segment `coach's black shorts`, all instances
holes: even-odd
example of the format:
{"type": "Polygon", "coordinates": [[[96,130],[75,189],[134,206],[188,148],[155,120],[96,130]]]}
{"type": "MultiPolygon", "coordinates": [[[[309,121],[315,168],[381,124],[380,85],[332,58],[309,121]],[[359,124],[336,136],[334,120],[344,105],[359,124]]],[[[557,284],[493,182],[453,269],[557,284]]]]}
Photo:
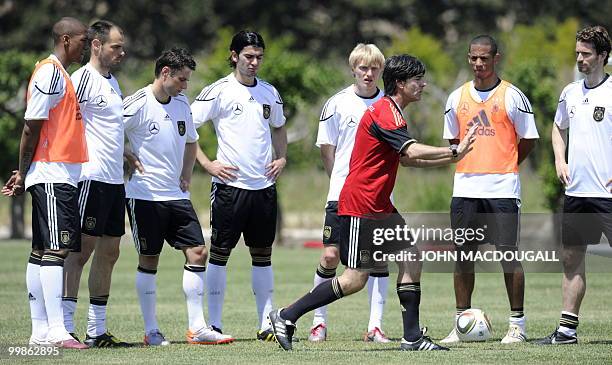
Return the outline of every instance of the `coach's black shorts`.
{"type": "Polygon", "coordinates": [[[259,190],[247,190],[213,182],[211,192],[211,228],[212,232],[211,241],[212,246],[229,249],[233,249],[243,233],[245,244],[249,247],[263,248],[271,247],[275,238],[277,213],[277,194],[275,185],[259,190]]]}
{"type": "Polygon", "coordinates": [[[52,250],[69,249],[70,251],[79,252],[81,247],[81,236],[78,209],[78,189],[70,184],[62,183],[41,183],[29,187],[28,190],[32,197],[32,232],[33,236],[32,243],[32,249],[37,250],[52,250]]]}
{"type": "Polygon", "coordinates": [[[338,201],[328,201],[325,208],[325,215],[323,231],[323,244],[326,246],[337,246],[339,242],[340,222],[340,218],[337,214],[338,210],[338,201]]]}
{"type": "Polygon", "coordinates": [[[473,240],[465,243],[468,244],[480,244],[489,243],[498,246],[502,246],[517,247],[519,243],[520,221],[520,200],[513,198],[486,199],[474,198],[453,197],[451,203],[451,226],[453,230],[470,228],[475,230],[480,229],[484,235],[485,240],[473,240]]]}
{"type": "Polygon", "coordinates": [[[593,244],[599,244],[602,233],[606,236],[610,245],[612,246],[612,198],[578,197],[565,195],[564,200],[562,226],[562,243],[569,246],[593,244]]]}
{"type": "Polygon", "coordinates": [[[99,237],[103,235],[118,237],[122,236],[125,232],[125,191],[124,184],[112,184],[91,180],[79,181],[79,210],[81,218],[81,230],[83,234],[99,237]]]}
{"type": "Polygon", "coordinates": [[[156,256],[160,254],[165,240],[176,249],[180,249],[205,245],[199,220],[190,200],[186,199],[167,201],[153,201],[134,199],[126,199],[127,212],[131,227],[135,246],[139,254],[147,256],[156,256]]]}
{"type": "Polygon", "coordinates": [[[398,212],[379,216],[374,219],[363,218],[351,216],[339,216],[340,227],[339,238],[339,245],[340,257],[342,264],[349,268],[372,271],[381,268],[386,267],[387,263],[379,259],[381,256],[375,252],[386,253],[392,253],[413,247],[413,238],[411,234],[406,237],[402,237],[398,240],[395,236],[390,239],[383,234],[384,230],[395,230],[397,226],[401,228],[406,226],[405,220],[398,212]]]}

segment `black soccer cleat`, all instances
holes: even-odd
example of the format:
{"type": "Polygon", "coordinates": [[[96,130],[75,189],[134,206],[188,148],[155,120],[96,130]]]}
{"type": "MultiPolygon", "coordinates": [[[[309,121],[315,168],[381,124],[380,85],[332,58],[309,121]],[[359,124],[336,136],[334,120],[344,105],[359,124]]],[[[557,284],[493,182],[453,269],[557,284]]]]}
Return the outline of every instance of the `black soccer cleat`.
{"type": "Polygon", "coordinates": [[[578,339],[576,335],[572,336],[568,336],[556,329],[552,334],[548,336],[534,342],[535,344],[540,345],[557,345],[576,344],[578,343],[578,339]]]}
{"type": "Polygon", "coordinates": [[[261,330],[257,331],[257,340],[263,341],[266,342],[276,342],[276,341],[273,330],[269,328],[265,330],[261,330]]]}
{"type": "Polygon", "coordinates": [[[108,347],[132,347],[132,344],[119,340],[108,331],[103,334],[95,337],[91,337],[87,335],[84,343],[92,348],[95,347],[101,348],[108,347]]]}
{"type": "Polygon", "coordinates": [[[269,318],[275,338],[278,343],[283,349],[287,351],[292,350],[292,339],[296,328],[295,324],[288,320],[283,319],[280,315],[282,308],[280,309],[274,310],[269,313],[269,318]]]}
{"type": "Polygon", "coordinates": [[[401,340],[400,350],[405,351],[449,351],[450,349],[446,347],[441,346],[431,341],[430,337],[426,336],[425,334],[427,330],[426,328],[422,329],[422,334],[421,338],[413,342],[406,341],[403,337],[401,340]]]}
{"type": "Polygon", "coordinates": [[[78,342],[81,342],[79,338],[77,336],[75,332],[69,332],[69,334],[72,338],[78,342]]]}

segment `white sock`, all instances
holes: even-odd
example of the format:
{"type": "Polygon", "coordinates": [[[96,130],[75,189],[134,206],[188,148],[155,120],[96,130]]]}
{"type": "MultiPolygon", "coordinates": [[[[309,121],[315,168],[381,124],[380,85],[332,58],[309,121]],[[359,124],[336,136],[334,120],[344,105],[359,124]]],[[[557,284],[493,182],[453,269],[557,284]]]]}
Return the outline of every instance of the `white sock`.
{"type": "Polygon", "coordinates": [[[377,328],[381,329],[384,306],[386,301],[389,277],[374,277],[370,276],[368,280],[368,292],[370,307],[370,317],[368,327],[368,331],[370,331],[377,327],[377,328]]]}
{"type": "Polygon", "coordinates": [[[526,328],[526,317],[524,314],[523,316],[519,318],[510,316],[509,319],[509,324],[512,325],[518,325],[522,332],[525,332],[526,328]]]}
{"type": "Polygon", "coordinates": [[[77,302],[72,300],[62,300],[62,305],[64,325],[66,329],[69,333],[75,333],[74,319],[74,315],[77,306],[77,302]]]}
{"type": "Polygon", "coordinates": [[[41,340],[46,339],[48,331],[47,313],[46,312],[44,296],[40,279],[40,265],[36,264],[28,263],[26,271],[26,285],[28,292],[32,326],[32,336],[37,339],[41,340]]]}
{"type": "Polygon", "coordinates": [[[62,305],[63,279],[63,266],[41,266],[40,271],[40,280],[44,296],[47,315],[48,326],[49,326],[48,338],[53,341],[60,341],[72,338],[65,329],[64,324],[62,305]]]}
{"type": "Polygon", "coordinates": [[[154,274],[137,271],[136,276],[136,287],[139,299],[141,310],[143,316],[145,331],[146,334],[155,329],[159,329],[156,316],[156,275],[154,274]]]}
{"type": "MultiPolygon", "coordinates": [[[[313,327],[314,327],[320,324],[325,324],[327,321],[327,305],[318,308],[314,310],[313,327]]],[[[315,288],[323,283],[333,279],[334,278],[323,278],[315,272],[314,278],[313,282],[314,284],[313,288],[315,288]]]]}
{"type": "Polygon", "coordinates": [[[221,266],[209,263],[206,273],[206,285],[208,292],[207,300],[208,306],[209,321],[212,326],[222,329],[222,313],[224,298],[226,287],[226,266],[221,266]]]}
{"type": "Polygon", "coordinates": [[[98,305],[90,303],[88,312],[87,329],[87,334],[91,337],[96,337],[106,333],[106,312],[107,305],[98,305]]]}
{"type": "MultiPolygon", "coordinates": [[[[203,314],[204,279],[205,270],[197,271],[193,271],[185,269],[183,273],[183,279],[182,284],[187,306],[188,320],[188,324],[189,328],[193,333],[207,326],[203,314]]],[[[204,267],[202,266],[189,265],[193,267],[204,269],[204,267]]]]}
{"type": "Polygon", "coordinates": [[[252,266],[252,288],[255,296],[258,316],[261,331],[262,330],[267,330],[270,326],[267,317],[270,311],[272,311],[272,301],[274,284],[274,280],[272,266],[252,266]]]}

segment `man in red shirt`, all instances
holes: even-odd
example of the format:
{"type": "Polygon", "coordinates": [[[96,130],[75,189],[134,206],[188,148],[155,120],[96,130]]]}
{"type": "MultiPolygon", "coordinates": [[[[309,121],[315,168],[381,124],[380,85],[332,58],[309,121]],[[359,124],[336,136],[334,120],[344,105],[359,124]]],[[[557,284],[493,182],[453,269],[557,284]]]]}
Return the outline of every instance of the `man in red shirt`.
{"type": "Polygon", "coordinates": [[[321,284],[289,306],[271,311],[269,315],[277,342],[285,350],[291,350],[295,322],[305,313],[361,290],[367,282],[369,271],[375,266],[384,262],[380,258],[381,249],[388,253],[403,250],[402,255],[406,260],[396,260],[399,268],[397,291],[402,310],[404,329],[400,349],[422,351],[449,350],[432,342],[419,328],[420,281],[421,265],[418,259],[418,252],[410,237],[395,237],[385,243],[380,233],[399,233],[405,222],[391,202],[390,196],[394,186],[398,167],[401,161],[403,166],[428,167],[445,165],[459,160],[470,151],[474,138],[474,128],[470,129],[459,146],[435,147],[421,144],[409,135],[402,110],[410,103],[419,100],[426,83],[424,79],[425,67],[421,61],[409,55],[391,56],[385,63],[383,75],[386,96],[370,106],[363,116],[357,130],[347,178],[339,198],[338,211],[340,218],[340,258],[346,269],[341,276],[321,284]]]}

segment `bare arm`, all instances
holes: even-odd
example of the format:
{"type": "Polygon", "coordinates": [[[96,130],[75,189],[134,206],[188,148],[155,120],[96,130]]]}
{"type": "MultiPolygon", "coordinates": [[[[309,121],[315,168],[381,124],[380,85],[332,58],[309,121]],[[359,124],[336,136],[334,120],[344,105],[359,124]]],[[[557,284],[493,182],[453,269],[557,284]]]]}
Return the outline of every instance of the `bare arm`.
{"type": "Polygon", "coordinates": [[[335,159],[336,146],[326,144],[322,144],[320,148],[321,159],[328,177],[331,177],[332,170],[334,165],[335,159]]]}
{"type": "Polygon", "coordinates": [[[287,144],[287,134],[285,126],[282,126],[278,128],[272,128],[271,135],[272,143],[275,153],[275,159],[269,164],[266,167],[267,170],[266,175],[273,180],[276,180],[281,173],[284,168],[286,164],[287,144]]]}
{"type": "Polygon", "coordinates": [[[402,151],[402,155],[400,159],[401,166],[424,167],[434,167],[446,165],[461,160],[468,152],[472,150],[472,146],[475,140],[475,132],[477,126],[473,126],[467,133],[463,140],[457,147],[457,158],[453,157],[452,151],[447,147],[436,147],[417,143],[413,143],[409,145],[402,151]]]}
{"type": "Polygon", "coordinates": [[[203,151],[200,146],[196,142],[196,155],[195,157],[197,161],[209,174],[218,178],[224,182],[236,180],[235,172],[239,169],[236,166],[226,165],[217,160],[213,161],[210,160],[203,151]]]}
{"type": "Polygon", "coordinates": [[[183,165],[180,180],[180,187],[183,192],[185,192],[189,190],[192,174],[198,148],[198,144],[195,142],[190,143],[186,143],[185,148],[183,160],[183,165]]]}
{"type": "Polygon", "coordinates": [[[521,164],[533,149],[536,145],[537,139],[522,139],[519,141],[518,150],[518,164],[521,164]]]}
{"type": "Polygon", "coordinates": [[[19,169],[13,171],[13,175],[9,179],[2,189],[2,194],[9,196],[21,195],[24,191],[24,183],[25,177],[30,167],[40,136],[40,131],[45,120],[26,120],[23,129],[20,142],[19,161],[19,169]]]}
{"type": "Polygon", "coordinates": [[[567,186],[570,182],[569,169],[565,157],[566,148],[567,144],[567,130],[561,130],[555,122],[552,129],[551,137],[555,159],[555,165],[557,176],[562,183],[567,186]]]}

